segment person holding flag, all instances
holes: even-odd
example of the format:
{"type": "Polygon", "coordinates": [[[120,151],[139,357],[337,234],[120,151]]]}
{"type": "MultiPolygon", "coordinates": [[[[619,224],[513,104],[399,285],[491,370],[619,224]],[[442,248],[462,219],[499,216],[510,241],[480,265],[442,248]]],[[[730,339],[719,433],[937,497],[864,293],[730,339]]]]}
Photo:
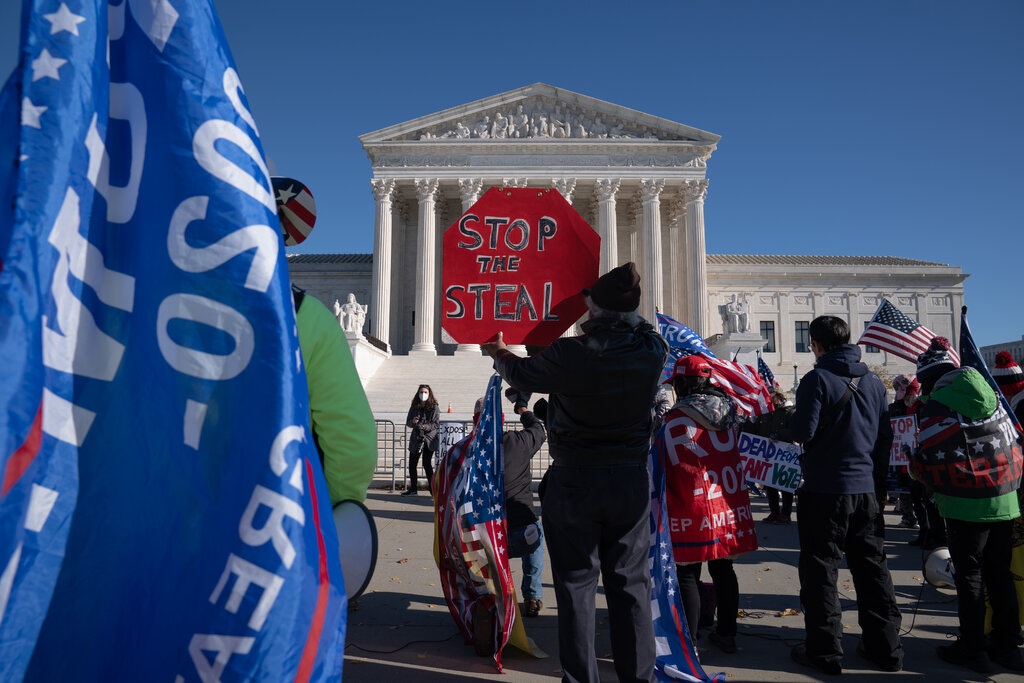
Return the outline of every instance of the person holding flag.
{"type": "Polygon", "coordinates": [[[602,575],[609,610],[614,664],[620,681],[650,682],[655,666],[655,641],[651,607],[650,544],[650,482],[647,465],[653,420],[652,402],[668,350],[664,338],[637,313],[641,295],[640,278],[632,262],[610,270],[583,292],[591,319],[582,324],[582,336],[562,337],[536,355],[522,358],[507,350],[499,330],[496,340],[482,346],[493,359],[496,371],[516,390],[549,394],[548,421],[549,449],[553,458],[542,503],[547,544],[558,608],[559,651],[564,681],[595,681],[599,679],[594,641],[596,610],[595,599],[598,576],[602,575]]]}
{"type": "Polygon", "coordinates": [[[696,640],[700,611],[700,577],[702,565],[706,561],[716,592],[718,620],[709,640],[725,653],[736,653],[737,614],[739,607],[739,585],[733,565],[733,557],[757,549],[757,539],[748,491],[743,484],[743,462],[738,449],[738,417],[736,403],[715,386],[712,366],[702,355],[683,356],[676,362],[670,381],[679,399],[666,415],[654,449],[661,457],[666,475],[666,496],[676,570],[692,641],[696,640]],[[719,489],[716,496],[709,486],[719,489]]]}

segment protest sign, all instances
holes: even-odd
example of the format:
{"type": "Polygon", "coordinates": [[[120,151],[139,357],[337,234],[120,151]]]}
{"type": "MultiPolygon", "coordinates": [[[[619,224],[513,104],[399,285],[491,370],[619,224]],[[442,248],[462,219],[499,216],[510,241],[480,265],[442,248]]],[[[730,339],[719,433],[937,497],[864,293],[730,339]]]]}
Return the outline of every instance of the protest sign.
{"type": "Polygon", "coordinates": [[[794,492],[802,481],[802,471],[799,460],[803,448],[795,444],[779,441],[748,433],[740,433],[738,451],[744,459],[744,473],[747,481],[759,484],[784,491],[794,492]]]}
{"type": "Polygon", "coordinates": [[[890,458],[890,466],[897,467],[905,467],[909,465],[908,454],[917,448],[917,429],[916,416],[912,415],[898,416],[891,419],[893,435],[890,458]]]}
{"type": "Polygon", "coordinates": [[[598,276],[600,240],[597,234],[559,193],[549,188],[491,188],[477,202],[446,230],[443,238],[442,269],[443,298],[441,324],[445,333],[458,343],[473,344],[489,341],[501,330],[505,342],[511,344],[546,345],[558,337],[586,311],[582,289],[593,284],[598,276]]]}

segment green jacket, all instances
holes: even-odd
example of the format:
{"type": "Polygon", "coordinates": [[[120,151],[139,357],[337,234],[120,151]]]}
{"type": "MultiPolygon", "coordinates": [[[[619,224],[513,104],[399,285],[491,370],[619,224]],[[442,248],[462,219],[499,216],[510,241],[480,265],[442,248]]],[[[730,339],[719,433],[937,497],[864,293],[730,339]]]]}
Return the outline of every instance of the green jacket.
{"type": "Polygon", "coordinates": [[[307,378],[313,435],[322,454],[325,474],[332,505],[344,500],[364,501],[376,466],[377,458],[376,425],[352,357],[347,340],[335,316],[316,298],[306,294],[302,299],[296,315],[300,347],[307,378]]]}
{"type": "Polygon", "coordinates": [[[1017,496],[1023,460],[1015,429],[990,386],[977,370],[967,367],[952,371],[941,377],[918,411],[919,447],[911,461],[911,471],[933,495],[942,517],[973,522],[995,522],[1015,519],[1021,514],[1017,496]]]}

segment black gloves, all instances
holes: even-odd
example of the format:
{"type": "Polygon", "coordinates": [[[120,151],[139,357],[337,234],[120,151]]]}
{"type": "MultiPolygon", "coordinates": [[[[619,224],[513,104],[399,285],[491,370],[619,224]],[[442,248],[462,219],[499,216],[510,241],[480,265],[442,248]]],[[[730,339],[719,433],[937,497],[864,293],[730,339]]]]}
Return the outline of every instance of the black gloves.
{"type": "Polygon", "coordinates": [[[513,403],[514,410],[518,413],[520,408],[527,408],[532,394],[528,392],[523,392],[510,386],[505,392],[506,398],[513,403]]]}

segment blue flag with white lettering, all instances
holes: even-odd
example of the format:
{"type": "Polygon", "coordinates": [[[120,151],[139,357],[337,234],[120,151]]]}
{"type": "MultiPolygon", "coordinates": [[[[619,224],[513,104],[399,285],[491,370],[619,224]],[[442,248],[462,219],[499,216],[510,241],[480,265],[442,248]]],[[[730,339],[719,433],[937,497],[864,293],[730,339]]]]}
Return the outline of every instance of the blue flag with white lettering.
{"type": "Polygon", "coordinates": [[[0,466],[0,680],[275,681],[339,680],[343,653],[346,599],[326,486],[309,433],[308,398],[272,187],[255,121],[210,0],[25,0],[20,64],[0,100],[0,193],[13,200],[13,213],[0,213],[0,466]]]}
{"type": "Polygon", "coordinates": [[[657,315],[658,331],[669,344],[669,356],[663,369],[662,380],[666,380],[671,374],[676,361],[681,357],[701,353],[710,358],[716,358],[701,336],[680,322],[669,316],[659,313],[657,315]]]}

